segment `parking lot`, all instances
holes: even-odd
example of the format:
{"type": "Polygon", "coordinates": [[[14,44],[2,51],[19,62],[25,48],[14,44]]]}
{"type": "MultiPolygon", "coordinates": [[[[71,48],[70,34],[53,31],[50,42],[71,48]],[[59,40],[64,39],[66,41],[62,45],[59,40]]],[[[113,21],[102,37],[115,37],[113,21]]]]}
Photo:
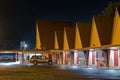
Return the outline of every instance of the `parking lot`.
{"type": "Polygon", "coordinates": [[[105,69],[89,68],[81,68],[77,66],[60,65],[55,65],[57,64],[52,65],[44,64],[35,65],[29,64],[16,64],[12,65],[0,65],[0,80],[108,80],[109,79],[113,80],[117,79],[119,80],[120,78],[120,70],[111,70],[105,69]]]}

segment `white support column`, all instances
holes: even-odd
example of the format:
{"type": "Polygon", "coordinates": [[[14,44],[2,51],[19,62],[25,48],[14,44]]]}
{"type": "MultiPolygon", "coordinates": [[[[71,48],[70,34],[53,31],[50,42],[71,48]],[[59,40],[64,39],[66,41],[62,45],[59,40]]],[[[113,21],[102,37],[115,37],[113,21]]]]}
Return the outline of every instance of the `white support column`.
{"type": "Polygon", "coordinates": [[[94,58],[95,56],[95,66],[97,66],[97,61],[96,54],[97,56],[97,51],[94,51],[94,56],[95,54],[94,58]]]}
{"type": "Polygon", "coordinates": [[[88,66],[91,66],[92,64],[92,51],[89,51],[89,55],[88,60],[89,58],[88,62],[88,66]]]}
{"type": "Polygon", "coordinates": [[[78,51],[74,51],[74,64],[77,65],[77,62],[78,58],[77,60],[78,55],[78,51]]]}
{"type": "Polygon", "coordinates": [[[120,69],[120,56],[119,58],[120,54],[119,49],[118,52],[118,65],[120,69]]]}
{"type": "Polygon", "coordinates": [[[66,56],[66,51],[63,51],[63,64],[67,64],[64,62],[66,62],[66,58],[65,60],[66,56]]]}
{"type": "Polygon", "coordinates": [[[109,65],[110,67],[114,67],[114,50],[110,50],[110,54],[109,65]]]}

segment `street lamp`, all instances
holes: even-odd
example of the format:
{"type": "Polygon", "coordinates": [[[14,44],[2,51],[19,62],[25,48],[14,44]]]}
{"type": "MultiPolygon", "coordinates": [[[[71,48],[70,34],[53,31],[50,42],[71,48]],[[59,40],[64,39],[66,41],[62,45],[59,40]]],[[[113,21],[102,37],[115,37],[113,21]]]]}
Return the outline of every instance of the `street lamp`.
{"type": "Polygon", "coordinates": [[[24,44],[24,51],[27,47],[27,44],[24,44]]]}
{"type": "Polygon", "coordinates": [[[25,50],[27,47],[28,46],[25,41],[21,41],[20,44],[20,48],[21,50],[25,50]]]}

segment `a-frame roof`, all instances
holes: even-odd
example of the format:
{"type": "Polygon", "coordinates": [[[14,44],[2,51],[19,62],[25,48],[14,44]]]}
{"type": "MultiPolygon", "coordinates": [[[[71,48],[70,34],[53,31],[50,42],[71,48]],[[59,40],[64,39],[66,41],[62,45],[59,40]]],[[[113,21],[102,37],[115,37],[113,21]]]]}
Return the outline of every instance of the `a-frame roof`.
{"type": "Polygon", "coordinates": [[[91,29],[91,23],[85,22],[77,22],[76,24],[77,26],[75,27],[78,27],[78,32],[79,30],[80,37],[82,44],[82,48],[87,47],[89,47],[90,43],[90,39],[91,29]]]}
{"type": "Polygon", "coordinates": [[[111,44],[112,35],[113,23],[113,17],[99,16],[94,16],[96,26],[98,33],[101,45],[107,45],[111,44]]]}
{"type": "Polygon", "coordinates": [[[41,45],[39,32],[38,27],[38,25],[36,25],[36,42],[35,49],[41,49],[40,45],[41,47],[41,45]]]}
{"type": "Polygon", "coordinates": [[[117,6],[116,8],[120,16],[120,6],[117,6]]]}
{"type": "Polygon", "coordinates": [[[73,49],[75,48],[75,28],[73,27],[65,27],[64,30],[64,46],[63,46],[64,50],[73,49]],[[65,47],[67,44],[68,46],[68,48],[65,47]],[[65,38],[66,38],[66,39],[65,40],[65,38]],[[66,43],[65,44],[65,42],[66,42],[66,43]]]}
{"type": "Polygon", "coordinates": [[[54,44],[55,50],[56,50],[60,49],[59,48],[57,36],[56,31],[55,32],[55,46],[54,44]]]}
{"type": "Polygon", "coordinates": [[[94,17],[93,17],[92,21],[92,25],[90,37],[90,47],[100,47],[101,45],[98,33],[96,26],[96,23],[94,17]]]}
{"type": "Polygon", "coordinates": [[[120,7],[117,7],[115,13],[113,25],[113,31],[111,44],[114,45],[118,45],[119,44],[120,46],[120,37],[117,36],[120,35],[120,7]]]}
{"type": "Polygon", "coordinates": [[[56,36],[58,44],[58,48],[59,50],[63,50],[63,42],[64,38],[63,40],[64,36],[64,30],[56,30],[55,33],[56,31],[56,36]]]}
{"type": "Polygon", "coordinates": [[[42,20],[38,20],[36,23],[36,24],[38,27],[40,39],[41,47],[44,47],[46,49],[55,49],[55,30],[64,30],[64,26],[67,26],[72,25],[72,22],[67,21],[69,22],[60,21],[56,21],[42,20]]]}

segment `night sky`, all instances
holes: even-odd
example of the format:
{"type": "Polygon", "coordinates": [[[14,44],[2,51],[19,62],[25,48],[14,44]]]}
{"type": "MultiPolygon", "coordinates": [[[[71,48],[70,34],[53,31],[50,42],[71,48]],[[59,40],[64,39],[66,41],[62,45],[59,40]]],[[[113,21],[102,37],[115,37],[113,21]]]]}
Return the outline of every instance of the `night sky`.
{"type": "Polygon", "coordinates": [[[28,46],[29,50],[30,49],[34,48],[35,44],[35,24],[36,20],[40,19],[49,20],[53,20],[68,21],[72,21],[74,25],[75,21],[89,21],[89,23],[92,19],[92,16],[95,15],[96,15],[102,11],[107,5],[109,1],[118,1],[116,0],[1,0],[0,3],[0,39],[13,40],[19,40],[19,41],[23,40],[27,42],[28,46]]]}

